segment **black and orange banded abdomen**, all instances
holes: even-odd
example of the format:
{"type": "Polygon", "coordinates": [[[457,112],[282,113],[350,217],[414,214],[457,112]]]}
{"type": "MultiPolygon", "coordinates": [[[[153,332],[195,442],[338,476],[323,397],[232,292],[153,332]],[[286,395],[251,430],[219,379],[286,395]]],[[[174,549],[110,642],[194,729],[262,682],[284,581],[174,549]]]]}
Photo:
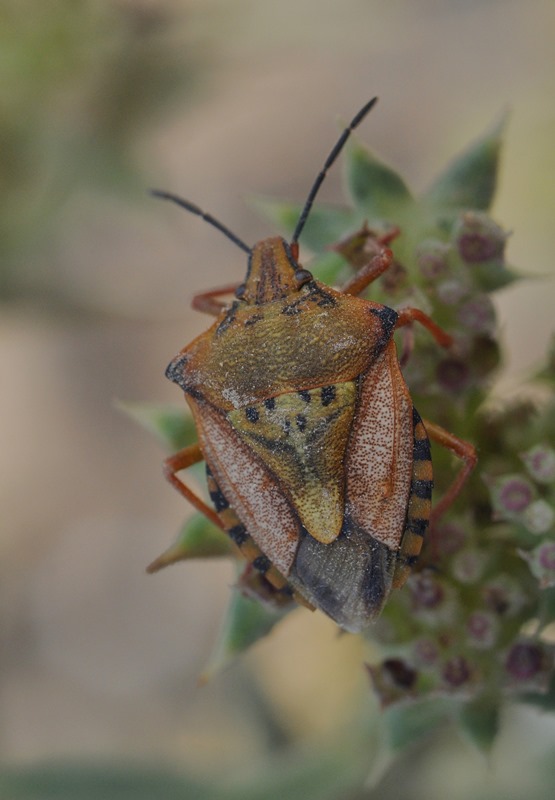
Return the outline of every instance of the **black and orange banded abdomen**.
{"type": "Polygon", "coordinates": [[[404,533],[402,538],[393,579],[393,588],[399,588],[404,584],[419,556],[429,524],[431,511],[431,500],[433,485],[433,473],[429,440],[423,423],[417,411],[413,406],[414,437],[412,478],[404,533]]]}

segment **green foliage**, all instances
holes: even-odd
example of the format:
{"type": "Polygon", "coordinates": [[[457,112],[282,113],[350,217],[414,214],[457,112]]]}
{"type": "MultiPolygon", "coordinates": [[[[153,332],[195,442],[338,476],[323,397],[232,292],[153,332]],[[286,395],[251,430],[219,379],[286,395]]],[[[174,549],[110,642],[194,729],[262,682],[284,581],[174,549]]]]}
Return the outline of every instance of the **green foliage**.
{"type": "Polygon", "coordinates": [[[232,594],[225,618],[224,618],[216,645],[201,678],[201,682],[207,680],[231,662],[234,658],[243,653],[262,637],[266,636],[288,611],[290,607],[279,609],[266,605],[236,589],[232,594]]]}
{"type": "Polygon", "coordinates": [[[347,165],[347,183],[350,196],[355,206],[363,211],[370,221],[388,219],[393,217],[401,210],[412,203],[412,197],[406,185],[400,176],[394,171],[381,162],[367,150],[358,144],[350,149],[347,165]]]}
{"type": "Polygon", "coordinates": [[[342,747],[327,753],[323,761],[321,752],[301,752],[299,756],[280,759],[255,773],[253,777],[236,785],[226,780],[199,781],[186,774],[155,768],[150,769],[136,764],[124,766],[101,764],[87,766],[47,765],[31,768],[0,771],[0,797],[12,800],[108,800],[211,800],[294,800],[332,800],[344,794],[353,784],[362,779],[362,770],[353,763],[353,753],[346,753],[342,747]]]}
{"type": "Polygon", "coordinates": [[[458,210],[470,209],[487,211],[492,205],[496,186],[502,137],[505,124],[504,118],[459,157],[453,161],[449,168],[434,182],[425,196],[426,201],[441,211],[451,208],[458,210]]]}

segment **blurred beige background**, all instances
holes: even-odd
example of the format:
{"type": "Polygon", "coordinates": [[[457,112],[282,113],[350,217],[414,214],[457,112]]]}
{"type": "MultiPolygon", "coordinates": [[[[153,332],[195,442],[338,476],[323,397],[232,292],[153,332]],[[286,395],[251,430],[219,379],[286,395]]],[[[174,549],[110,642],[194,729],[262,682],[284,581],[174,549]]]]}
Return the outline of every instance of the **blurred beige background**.
{"type": "MultiPolygon", "coordinates": [[[[144,195],[150,185],[173,190],[207,208],[249,243],[274,232],[249,209],[248,196],[257,193],[302,200],[343,122],[375,93],[381,100],[357,135],[404,174],[415,190],[423,189],[445,162],[507,110],[511,110],[494,218],[512,231],[508,258],[532,279],[498,294],[497,303],[508,352],[509,373],[500,391],[512,392],[520,377],[540,361],[553,325],[553,213],[555,206],[555,4],[550,0],[390,0],[249,0],[174,0],[45,4],[0,1],[6,110],[0,177],[5,179],[1,211],[10,239],[2,255],[6,277],[0,321],[2,379],[0,426],[2,523],[0,757],[4,763],[27,763],[35,759],[109,757],[174,761],[197,770],[242,770],[268,743],[258,739],[249,684],[253,683],[286,735],[303,743],[333,737],[362,702],[372,709],[361,668],[362,646],[354,637],[337,638],[332,623],[299,610],[243,661],[200,691],[195,681],[209,655],[234,576],[226,563],[188,564],[148,578],[143,567],[172,539],[188,509],[160,475],[161,447],[114,408],[114,400],[181,402],[179,391],[163,378],[166,364],[208,321],[188,308],[194,292],[240,279],[245,267],[241,252],[203,222],[144,195]]],[[[481,759],[453,742],[441,744],[441,769],[420,765],[422,783],[440,798],[445,774],[460,776],[451,797],[487,780],[481,759]]],[[[512,782],[546,726],[529,713],[508,726],[493,759],[500,781],[512,782]],[[534,733],[514,760],[515,726],[534,733]]],[[[320,199],[341,201],[341,165],[328,178],[320,199]]]]}

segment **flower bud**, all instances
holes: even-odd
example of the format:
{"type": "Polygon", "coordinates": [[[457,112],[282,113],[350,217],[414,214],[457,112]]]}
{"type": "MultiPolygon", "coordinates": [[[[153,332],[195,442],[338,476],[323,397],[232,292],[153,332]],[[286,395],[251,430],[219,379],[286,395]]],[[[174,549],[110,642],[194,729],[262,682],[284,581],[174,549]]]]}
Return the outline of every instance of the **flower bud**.
{"type": "Polygon", "coordinates": [[[555,585],[555,541],[548,541],[541,544],[533,550],[520,553],[528,563],[532,574],[538,579],[541,590],[555,585]]]}
{"type": "Polygon", "coordinates": [[[491,612],[477,611],[471,614],[467,620],[466,627],[469,644],[478,649],[488,649],[493,646],[496,640],[498,631],[498,622],[495,616],[491,612]]]}
{"type": "Polygon", "coordinates": [[[552,657],[547,646],[540,642],[521,640],[513,644],[506,656],[504,666],[510,682],[534,686],[542,689],[546,689],[551,669],[552,657]]]}
{"type": "Polygon", "coordinates": [[[478,294],[461,306],[458,312],[458,319],[461,325],[466,329],[474,333],[487,334],[492,334],[495,328],[495,311],[492,303],[488,295],[484,294],[478,294]]]}
{"type": "Polygon", "coordinates": [[[469,287],[458,278],[450,278],[437,284],[436,289],[436,293],[439,300],[446,305],[456,305],[469,293],[469,287]]]}
{"type": "Polygon", "coordinates": [[[451,621],[456,610],[456,606],[452,591],[444,582],[440,582],[435,576],[429,573],[419,573],[411,576],[407,582],[412,603],[412,612],[416,618],[434,627],[451,621]]]}
{"type": "Polygon", "coordinates": [[[427,574],[419,574],[412,577],[410,584],[411,593],[415,607],[425,609],[434,609],[438,607],[443,603],[445,596],[445,591],[441,584],[433,577],[427,574]]]}
{"type": "Polygon", "coordinates": [[[418,266],[423,276],[431,281],[435,281],[447,272],[448,268],[448,256],[451,249],[450,245],[438,240],[429,239],[422,242],[418,247],[416,253],[416,258],[418,266]]]}
{"type": "Polygon", "coordinates": [[[441,521],[434,530],[434,543],[437,547],[437,552],[439,556],[450,556],[457,552],[465,545],[467,538],[467,534],[462,525],[452,522],[445,522],[441,521]]]}
{"type": "Polygon", "coordinates": [[[466,658],[462,655],[458,655],[448,660],[445,664],[442,671],[442,677],[445,683],[451,688],[455,689],[460,687],[467,683],[470,679],[472,674],[470,666],[466,658]]]}
{"type": "Polygon", "coordinates": [[[413,643],[413,656],[415,663],[423,667],[430,666],[436,663],[439,657],[440,651],[438,646],[435,640],[431,638],[420,638],[413,643]]]}
{"type": "Polygon", "coordinates": [[[489,485],[495,518],[507,520],[514,519],[524,512],[534,498],[534,488],[527,479],[517,474],[504,476],[496,479],[487,481],[489,485]]]}
{"type": "Polygon", "coordinates": [[[501,358],[499,344],[495,339],[488,335],[476,332],[476,334],[473,338],[472,348],[469,356],[469,360],[472,365],[474,375],[478,380],[482,379],[489,378],[492,372],[499,366],[501,358]]]}
{"type": "Polygon", "coordinates": [[[507,235],[502,228],[490,219],[486,214],[478,212],[466,212],[462,217],[454,232],[454,237],[459,253],[463,260],[470,264],[482,262],[503,257],[507,235]]]}
{"type": "Polygon", "coordinates": [[[477,549],[466,549],[456,554],[452,561],[452,574],[456,580],[465,585],[472,584],[479,580],[483,574],[487,561],[486,555],[477,549]]]}
{"type": "Polygon", "coordinates": [[[466,390],[469,386],[471,381],[471,374],[468,365],[463,361],[454,357],[443,359],[439,364],[436,372],[437,380],[441,388],[452,394],[459,394],[466,390]]]}
{"type": "Polygon", "coordinates": [[[414,689],[417,682],[418,673],[404,661],[397,659],[388,659],[377,665],[366,665],[367,670],[374,690],[382,706],[385,707],[397,701],[405,699],[414,694],[414,689]]]}
{"type": "Polygon", "coordinates": [[[552,506],[542,499],[539,499],[532,502],[525,510],[522,516],[522,520],[526,528],[532,533],[540,535],[548,532],[553,527],[555,520],[555,512],[552,506]]]}
{"type": "Polygon", "coordinates": [[[542,444],[537,444],[533,448],[520,455],[525,464],[531,477],[539,483],[546,484],[550,483],[555,480],[555,452],[552,448],[542,444]]]}
{"type": "Polygon", "coordinates": [[[377,234],[364,224],[361,229],[343,238],[330,248],[336,252],[340,253],[350,265],[356,269],[360,269],[382,250],[382,246],[379,243],[377,234]]]}
{"type": "Polygon", "coordinates": [[[499,575],[486,583],[482,589],[482,595],[485,606],[500,617],[513,617],[518,614],[527,602],[527,597],[516,581],[507,575],[499,575]]]}

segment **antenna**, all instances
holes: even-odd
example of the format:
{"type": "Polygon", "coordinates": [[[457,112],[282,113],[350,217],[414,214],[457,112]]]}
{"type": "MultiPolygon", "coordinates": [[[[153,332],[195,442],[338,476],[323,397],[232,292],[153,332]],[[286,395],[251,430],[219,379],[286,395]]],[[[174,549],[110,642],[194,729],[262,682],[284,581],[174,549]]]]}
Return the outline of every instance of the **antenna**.
{"type": "Polygon", "coordinates": [[[378,100],[375,96],[358,112],[349,125],[343,132],[328,156],[323,168],[317,177],[310,191],[292,237],[291,244],[297,243],[310,212],[315,198],[328,171],[339,155],[351,133],[363,120],[378,100]]]}
{"type": "Polygon", "coordinates": [[[247,245],[236,235],[210,214],[203,211],[196,205],[169,192],[154,189],[149,192],[155,197],[173,202],[191,213],[197,215],[217,229],[244,251],[250,255],[253,250],[247,245]]]}

